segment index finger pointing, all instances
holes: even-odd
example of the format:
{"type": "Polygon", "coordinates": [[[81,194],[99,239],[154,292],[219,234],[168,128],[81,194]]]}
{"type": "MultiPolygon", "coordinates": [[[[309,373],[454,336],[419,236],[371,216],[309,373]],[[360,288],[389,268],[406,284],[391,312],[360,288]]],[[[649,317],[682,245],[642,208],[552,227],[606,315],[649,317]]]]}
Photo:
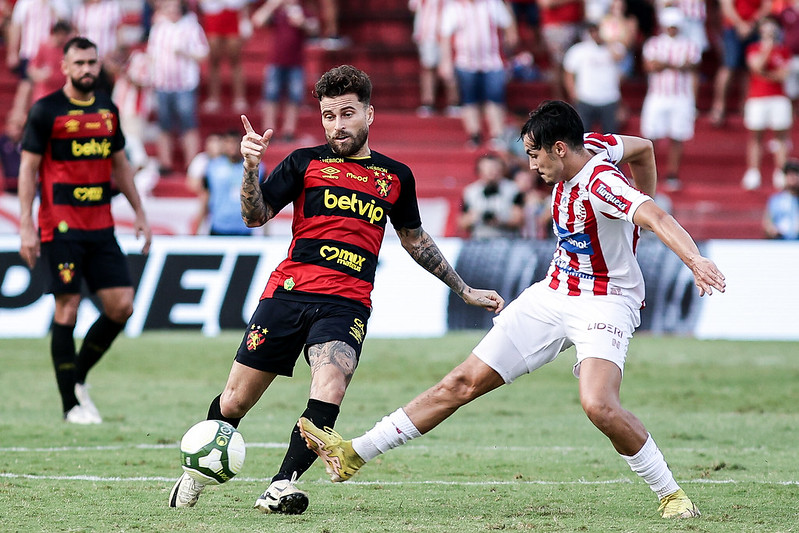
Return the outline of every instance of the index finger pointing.
{"type": "Polygon", "coordinates": [[[254,133],[254,129],[252,128],[251,124],[246,116],[247,115],[242,114],[241,116],[241,120],[246,131],[246,133],[254,133]]]}

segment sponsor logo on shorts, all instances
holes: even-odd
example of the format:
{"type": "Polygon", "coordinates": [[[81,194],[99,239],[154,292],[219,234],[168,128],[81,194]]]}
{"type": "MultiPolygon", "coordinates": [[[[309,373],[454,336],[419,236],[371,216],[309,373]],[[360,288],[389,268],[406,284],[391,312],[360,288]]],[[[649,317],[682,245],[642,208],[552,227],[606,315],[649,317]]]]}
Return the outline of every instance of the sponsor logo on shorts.
{"type": "Polygon", "coordinates": [[[357,272],[362,270],[366,258],[356,253],[345,250],[334,246],[325,245],[320,248],[320,255],[327,261],[334,261],[338,264],[343,265],[357,272]]]}
{"type": "Polygon", "coordinates": [[[587,329],[588,331],[597,330],[602,330],[606,331],[610,334],[617,337],[622,338],[624,337],[624,331],[615,326],[611,324],[596,322],[597,323],[590,324],[587,329]]]}
{"type": "Polygon", "coordinates": [[[268,329],[260,326],[256,324],[252,324],[249,331],[247,335],[246,342],[247,349],[251,352],[256,350],[265,340],[266,334],[268,333],[268,329]]]}
{"type": "Polygon", "coordinates": [[[353,320],[353,324],[350,328],[350,334],[359,344],[362,343],[365,335],[365,324],[361,319],[357,318],[353,320]]]}
{"type": "Polygon", "coordinates": [[[59,263],[57,269],[58,267],[58,275],[61,280],[65,285],[71,283],[74,278],[75,272],[75,267],[74,263],[59,263]]]}

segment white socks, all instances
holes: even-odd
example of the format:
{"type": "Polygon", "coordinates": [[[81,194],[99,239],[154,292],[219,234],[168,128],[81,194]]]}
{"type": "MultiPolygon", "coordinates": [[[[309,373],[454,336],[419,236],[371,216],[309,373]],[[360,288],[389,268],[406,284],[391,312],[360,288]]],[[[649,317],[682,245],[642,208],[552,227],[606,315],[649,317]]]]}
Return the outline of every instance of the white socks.
{"type": "Polygon", "coordinates": [[[391,449],[399,446],[414,438],[420,437],[421,434],[403,410],[399,409],[377,422],[374,427],[363,435],[352,440],[353,449],[366,462],[391,449]]]}
{"type": "Polygon", "coordinates": [[[679,486],[674,479],[673,475],[665,461],[663,455],[650,435],[649,434],[647,440],[642,448],[633,456],[620,455],[630,466],[633,471],[644,479],[660,499],[677,491],[679,486]]]}

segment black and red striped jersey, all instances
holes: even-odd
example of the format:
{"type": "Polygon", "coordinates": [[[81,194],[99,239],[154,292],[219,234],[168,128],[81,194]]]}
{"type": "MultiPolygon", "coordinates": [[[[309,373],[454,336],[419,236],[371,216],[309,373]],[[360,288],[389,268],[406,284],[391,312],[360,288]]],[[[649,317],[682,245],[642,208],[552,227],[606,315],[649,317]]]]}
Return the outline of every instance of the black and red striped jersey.
{"type": "Polygon", "coordinates": [[[407,166],[374,151],[367,158],[347,158],[338,156],[326,145],[296,150],[284,159],[260,185],[265,202],[277,211],[292,202],[294,210],[291,242],[287,257],[271,275],[262,296],[264,298],[280,294],[314,295],[343,297],[371,307],[370,297],[387,220],[398,230],[404,228],[415,229],[421,226],[413,174],[407,166]]]}
{"type": "Polygon", "coordinates": [[[112,155],[125,147],[125,140],[119,126],[118,110],[106,93],[96,93],[90,102],[82,102],[68,98],[63,91],[59,90],[44,97],[33,104],[25,126],[21,144],[22,149],[42,156],[39,172],[41,201],[38,218],[42,242],[48,242],[55,238],[82,239],[104,236],[113,230],[114,224],[110,209],[111,191],[112,155]]]}

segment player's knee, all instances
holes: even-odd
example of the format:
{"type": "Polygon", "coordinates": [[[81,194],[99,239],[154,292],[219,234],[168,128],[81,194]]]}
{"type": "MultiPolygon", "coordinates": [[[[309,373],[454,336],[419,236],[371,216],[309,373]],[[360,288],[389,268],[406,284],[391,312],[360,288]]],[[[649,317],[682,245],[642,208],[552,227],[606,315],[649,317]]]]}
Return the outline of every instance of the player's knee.
{"type": "Polygon", "coordinates": [[[246,414],[251,406],[252,405],[239,395],[226,391],[222,393],[220,400],[220,411],[222,415],[227,418],[241,418],[246,414]]]}
{"type": "Polygon", "coordinates": [[[478,388],[476,383],[472,376],[471,376],[457,369],[451,372],[436,385],[435,390],[436,396],[446,403],[452,403],[460,406],[470,401],[476,397],[478,388]]]}
{"type": "Polygon", "coordinates": [[[125,324],[131,316],[133,312],[133,308],[132,301],[127,301],[125,302],[121,302],[105,310],[105,314],[113,321],[120,324],[125,324]]]}
{"type": "Polygon", "coordinates": [[[612,402],[608,402],[606,399],[598,397],[592,397],[588,398],[581,398],[581,403],[584,411],[591,422],[599,429],[603,431],[611,426],[612,422],[616,417],[618,413],[617,406],[612,402]]]}

